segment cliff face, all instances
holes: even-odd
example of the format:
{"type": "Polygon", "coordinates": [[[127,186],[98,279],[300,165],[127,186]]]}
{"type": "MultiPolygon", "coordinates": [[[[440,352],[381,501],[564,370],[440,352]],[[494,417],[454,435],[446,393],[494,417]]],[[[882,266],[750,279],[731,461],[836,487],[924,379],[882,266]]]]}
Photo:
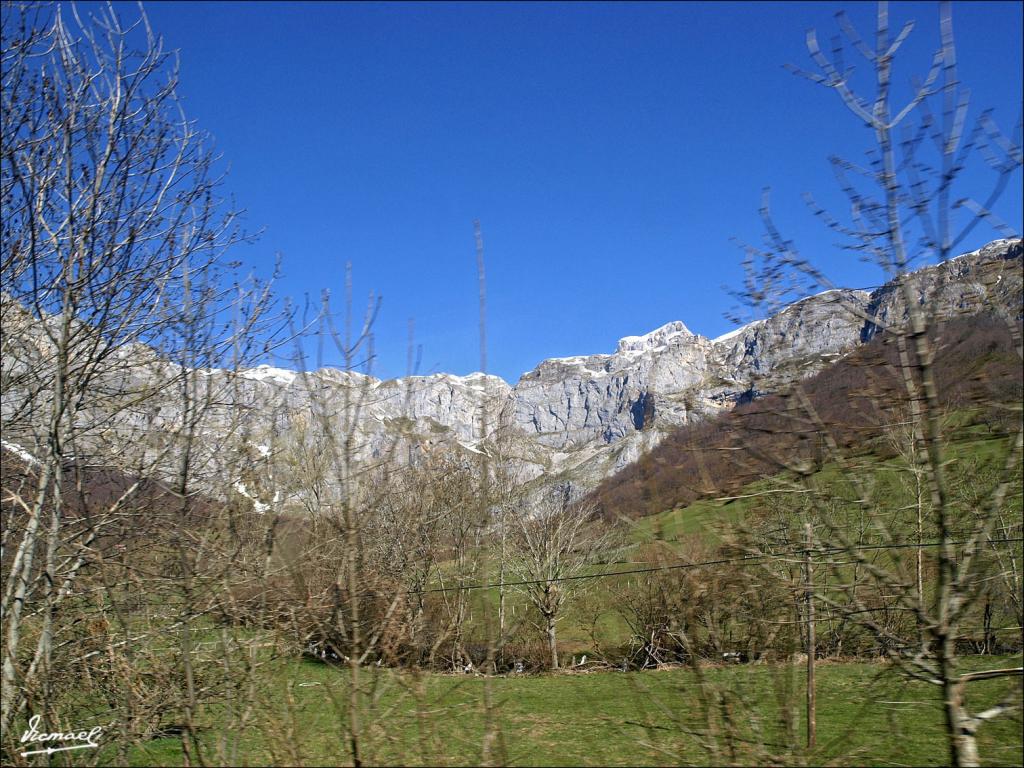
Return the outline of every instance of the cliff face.
{"type": "Polygon", "coordinates": [[[868,316],[875,320],[864,324],[862,339],[866,341],[889,325],[901,326],[907,322],[907,307],[904,284],[909,281],[918,305],[942,316],[973,313],[985,309],[996,308],[1012,319],[1019,320],[1023,317],[1021,266],[1024,243],[1019,240],[996,240],[976,251],[964,254],[935,266],[927,267],[904,277],[887,283],[872,293],[867,308],[868,316]]]}
{"type": "Polygon", "coordinates": [[[887,284],[874,291],[833,290],[796,302],[778,313],[711,340],[691,333],[682,322],[672,322],[646,335],[621,339],[615,353],[547,360],[522,377],[512,391],[515,428],[561,460],[553,469],[566,469],[584,483],[593,482],[629,463],[678,425],[705,418],[748,398],[770,392],[814,373],[868,340],[889,325],[902,326],[908,321],[903,282],[910,281],[919,305],[942,318],[996,307],[1015,319],[1022,318],[1021,240],[1003,240],[887,284]]]}
{"type": "MultiPolygon", "coordinates": [[[[363,381],[365,405],[357,422],[366,455],[378,456],[399,438],[421,445],[444,444],[473,451],[479,444],[481,406],[487,402],[490,430],[498,428],[513,452],[528,464],[527,476],[555,473],[586,487],[636,459],[679,425],[708,418],[746,398],[772,391],[812,374],[870,339],[884,325],[906,323],[905,298],[901,283],[892,281],[873,292],[833,290],[799,301],[770,317],[711,340],[690,331],[682,321],[671,322],[645,335],[623,337],[611,353],[544,360],[512,386],[495,377],[438,375],[386,381],[363,381]]],[[[929,311],[945,317],[995,306],[1018,318],[1021,314],[1021,241],[996,241],[975,252],[909,275],[917,299],[929,311]]],[[[312,376],[333,380],[326,370],[312,376]]]]}
{"type": "MultiPolygon", "coordinates": [[[[745,399],[771,391],[813,373],[862,344],[887,326],[906,323],[906,298],[901,281],[910,280],[916,301],[939,316],[996,308],[1013,318],[1021,319],[1021,240],[1004,240],[885,285],[872,293],[835,289],[797,302],[774,315],[711,340],[691,332],[681,321],[672,322],[645,335],[624,337],[612,353],[544,360],[512,386],[495,376],[441,374],[384,381],[331,368],[305,373],[263,366],[238,372],[203,370],[208,391],[219,393],[203,427],[204,433],[226,440],[229,432],[259,446],[290,441],[295,446],[313,444],[329,430],[335,437],[351,433],[353,455],[366,461],[392,453],[403,460],[435,445],[466,452],[498,451],[521,460],[524,480],[547,473],[587,488],[649,450],[676,426],[705,419],[745,399]],[[482,407],[486,406],[489,435],[501,435],[500,446],[480,439],[482,407]]],[[[106,373],[106,388],[140,387],[157,380],[165,366],[148,350],[122,350],[126,373],[106,373]]],[[[45,353],[45,338],[5,311],[5,345],[19,333],[34,360],[45,353]]],[[[173,431],[181,418],[169,393],[161,407],[145,416],[157,428],[173,431]]],[[[107,433],[128,437],[143,416],[124,411],[107,433]]],[[[5,416],[18,406],[18,389],[3,396],[5,416]]],[[[18,363],[13,357],[4,361],[5,382],[18,363]]]]}

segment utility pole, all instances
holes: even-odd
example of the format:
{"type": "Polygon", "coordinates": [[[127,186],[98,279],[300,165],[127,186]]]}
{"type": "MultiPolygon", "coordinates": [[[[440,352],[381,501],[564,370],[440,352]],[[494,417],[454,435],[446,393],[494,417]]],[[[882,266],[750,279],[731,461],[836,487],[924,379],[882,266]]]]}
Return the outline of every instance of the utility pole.
{"type": "Polygon", "coordinates": [[[807,679],[806,683],[807,737],[807,749],[814,749],[816,740],[815,681],[815,615],[811,563],[811,552],[813,544],[812,526],[810,522],[805,522],[806,539],[805,562],[805,586],[807,621],[807,679]]]}

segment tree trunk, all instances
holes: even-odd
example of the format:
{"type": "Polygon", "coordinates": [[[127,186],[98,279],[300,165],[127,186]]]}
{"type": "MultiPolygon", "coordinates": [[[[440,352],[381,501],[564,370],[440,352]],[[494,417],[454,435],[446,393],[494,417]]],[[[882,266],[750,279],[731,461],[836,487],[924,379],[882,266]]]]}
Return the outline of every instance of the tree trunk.
{"type": "Polygon", "coordinates": [[[963,683],[947,679],[943,686],[944,704],[948,733],[950,737],[950,751],[951,765],[955,768],[969,768],[980,765],[975,734],[975,725],[963,705],[963,683]]]}
{"type": "Polygon", "coordinates": [[[546,615],[546,632],[550,657],[551,670],[557,670],[559,666],[557,651],[555,619],[554,615],[546,615]]]}
{"type": "Polygon", "coordinates": [[[807,666],[806,689],[806,736],[808,749],[813,749],[816,745],[815,664],[816,649],[815,628],[815,613],[814,596],[812,576],[811,551],[813,544],[813,534],[811,525],[809,521],[805,525],[807,541],[805,568],[807,612],[807,666]]]}
{"type": "Polygon", "coordinates": [[[502,522],[502,529],[500,553],[499,587],[498,592],[499,599],[498,606],[498,657],[495,662],[496,666],[493,671],[497,673],[499,667],[504,669],[505,664],[504,655],[505,633],[505,572],[506,568],[505,557],[505,543],[504,522],[502,522]]]}
{"type": "Polygon", "coordinates": [[[977,725],[970,716],[964,704],[964,682],[958,675],[954,666],[955,656],[955,639],[947,633],[937,645],[940,652],[939,662],[942,685],[946,723],[946,730],[950,744],[950,765],[956,768],[968,768],[979,765],[979,761],[975,736],[977,725]]]}

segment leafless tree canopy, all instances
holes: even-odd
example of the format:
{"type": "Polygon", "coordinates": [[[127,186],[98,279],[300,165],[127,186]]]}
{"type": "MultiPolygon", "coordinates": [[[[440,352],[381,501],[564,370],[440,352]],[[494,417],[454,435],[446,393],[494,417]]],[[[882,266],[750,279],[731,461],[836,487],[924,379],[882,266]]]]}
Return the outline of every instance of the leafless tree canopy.
{"type": "MultiPolygon", "coordinates": [[[[850,252],[868,259],[895,281],[906,318],[864,317],[890,339],[896,358],[885,366],[899,385],[890,395],[872,394],[906,467],[915,498],[911,509],[891,509],[889,498],[874,491],[875,471],[867,470],[799,384],[780,410],[796,426],[802,423],[820,435],[822,458],[840,470],[843,484],[823,492],[800,467],[794,467],[801,517],[814,528],[815,543],[832,573],[830,590],[814,591],[815,602],[870,630],[909,675],[942,687],[952,765],[978,765],[975,733],[979,726],[1019,705],[1019,690],[997,706],[972,715],[966,701],[966,685],[974,678],[959,671],[957,641],[961,627],[991,578],[1014,579],[1020,566],[995,553],[996,542],[1019,528],[1007,524],[1006,501],[1018,482],[1022,445],[1021,408],[1017,398],[1001,467],[979,496],[966,500],[949,456],[956,430],[941,397],[936,345],[941,343],[943,309],[939,297],[920,290],[910,269],[923,259],[944,261],[980,226],[993,226],[1006,237],[1020,237],[991,213],[991,207],[1021,163],[1020,120],[1011,138],[999,130],[990,112],[972,115],[968,91],[958,79],[951,5],[940,5],[940,40],[929,71],[918,79],[914,94],[903,103],[894,103],[893,86],[899,50],[913,28],[910,23],[897,33],[890,29],[888,4],[879,3],[872,45],[842,13],[837,17],[842,37],[829,57],[812,30],[805,41],[816,70],[795,72],[836,92],[844,106],[870,130],[874,142],[864,164],[836,157],[830,161],[851,208],[849,217],[837,216],[808,199],[814,213],[840,238],[850,252]],[[910,530],[929,531],[936,542],[932,589],[925,595],[922,560],[902,546],[900,517],[910,515],[910,530]],[[844,64],[843,43],[867,62],[875,79],[868,93],[857,91],[844,64]],[[960,190],[964,169],[978,157],[994,171],[991,190],[960,190]],[[868,605],[857,581],[850,583],[849,565],[875,587],[884,605],[868,605]],[[883,558],[873,557],[863,547],[868,540],[893,547],[883,558]]],[[[833,288],[823,269],[802,255],[773,223],[766,192],[762,212],[766,232],[764,248],[748,248],[749,282],[744,298],[755,307],[776,304],[792,286],[833,288]]],[[[1022,357],[1020,313],[1003,313],[1003,320],[1019,365],[1022,357]]]]}

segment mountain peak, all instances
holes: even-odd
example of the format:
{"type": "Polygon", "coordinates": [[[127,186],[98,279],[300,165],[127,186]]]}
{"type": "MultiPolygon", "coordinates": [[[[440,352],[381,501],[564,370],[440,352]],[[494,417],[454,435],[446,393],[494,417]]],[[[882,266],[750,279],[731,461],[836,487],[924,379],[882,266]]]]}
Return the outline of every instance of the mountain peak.
{"type": "Polygon", "coordinates": [[[620,339],[618,343],[617,353],[643,351],[667,346],[671,340],[679,336],[694,336],[683,322],[676,320],[668,323],[642,336],[627,336],[620,339]]]}

